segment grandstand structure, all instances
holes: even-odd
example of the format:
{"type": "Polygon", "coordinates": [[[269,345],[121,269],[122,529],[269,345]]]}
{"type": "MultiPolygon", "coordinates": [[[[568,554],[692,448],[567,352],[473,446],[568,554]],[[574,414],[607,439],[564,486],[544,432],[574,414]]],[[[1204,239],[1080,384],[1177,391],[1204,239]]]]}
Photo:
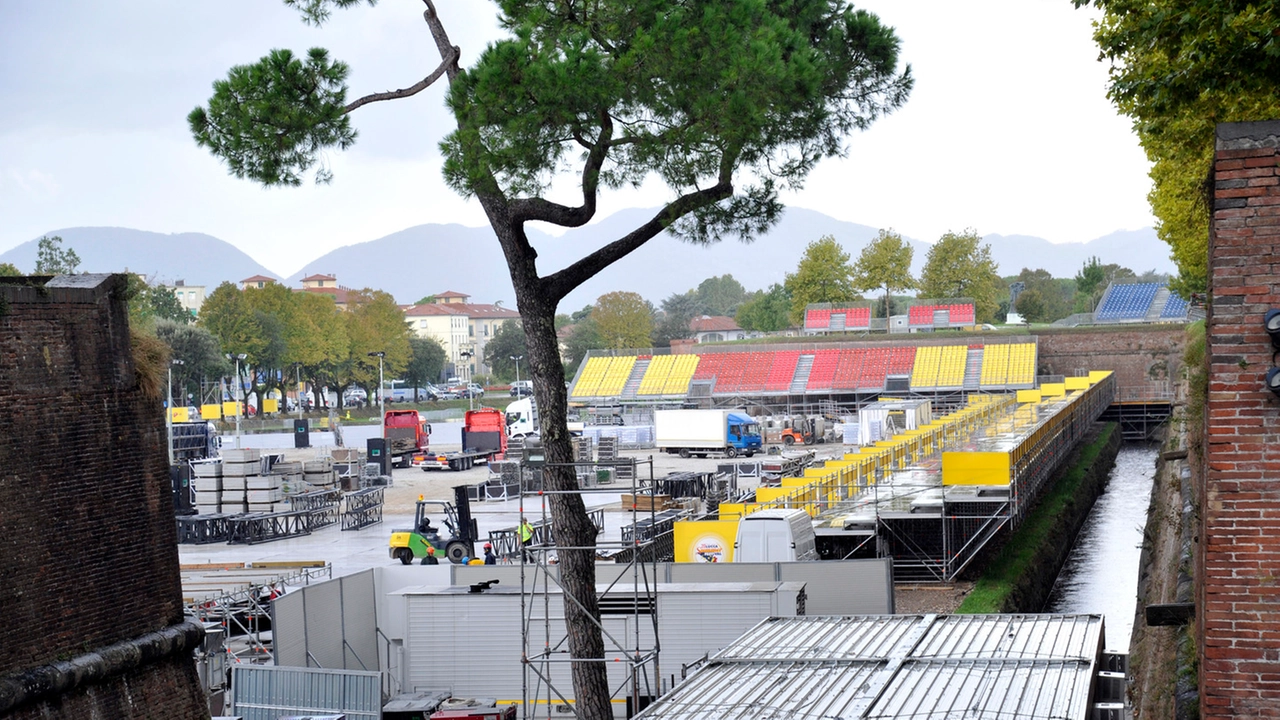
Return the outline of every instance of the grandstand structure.
{"type": "Polygon", "coordinates": [[[879,342],[741,346],[735,345],[693,346],[688,353],[672,354],[667,350],[621,351],[591,351],[581,365],[569,391],[569,402],[581,405],[623,405],[737,407],[748,405],[766,408],[829,404],[856,408],[886,392],[960,396],[975,392],[1007,392],[1036,387],[1037,339],[1020,337],[995,342],[981,338],[932,343],[879,342]]]}
{"type": "Polygon", "coordinates": [[[758,490],[742,503],[721,503],[717,518],[680,521],[701,528],[700,523],[714,523],[724,533],[725,524],[764,508],[799,508],[813,516],[820,554],[825,558],[892,557],[895,578],[913,582],[954,582],[994,539],[1019,526],[1042,493],[1051,476],[1104,412],[1115,404],[1117,379],[1110,370],[1051,377],[1038,374],[1039,339],[1033,336],[985,336],[962,334],[881,341],[841,341],[770,345],[693,345],[681,353],[646,351],[592,351],[584,361],[568,392],[571,405],[630,406],[640,416],[644,407],[700,407],[743,408],[753,416],[816,412],[871,423],[862,411],[885,397],[928,399],[933,413],[927,424],[901,427],[870,442],[847,444],[843,455],[758,490]]]}
{"type": "Polygon", "coordinates": [[[1194,312],[1186,300],[1172,293],[1163,283],[1145,282],[1113,282],[1108,286],[1093,313],[1074,316],[1056,324],[1076,325],[1089,324],[1186,323],[1193,318],[1194,312]]]}
{"type": "Polygon", "coordinates": [[[717,522],[733,521],[765,509],[803,509],[814,518],[820,555],[828,559],[893,557],[895,580],[919,582],[953,582],[1001,531],[1016,528],[1026,519],[1055,472],[1114,399],[1115,379],[1111,371],[1097,371],[1012,394],[970,395],[963,406],[916,428],[850,451],[820,467],[806,469],[803,476],[783,478],[779,485],[759,488],[750,502],[720,504],[717,522]]]}
{"type": "MultiPolygon", "coordinates": [[[[884,331],[887,324],[884,319],[873,320],[872,304],[869,300],[846,304],[816,303],[806,306],[803,329],[805,334],[863,333],[875,330],[884,331]]],[[[907,313],[905,326],[906,332],[917,332],[973,326],[976,319],[974,302],[970,299],[944,299],[936,300],[922,299],[912,301],[907,313]]]]}

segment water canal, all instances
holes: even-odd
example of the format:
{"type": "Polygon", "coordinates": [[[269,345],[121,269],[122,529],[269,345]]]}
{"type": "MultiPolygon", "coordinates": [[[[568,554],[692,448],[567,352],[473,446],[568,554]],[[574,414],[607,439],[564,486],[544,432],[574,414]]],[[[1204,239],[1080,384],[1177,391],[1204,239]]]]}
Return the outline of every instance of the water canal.
{"type": "Polygon", "coordinates": [[[1126,444],[1120,450],[1104,493],[1099,497],[1051,591],[1044,611],[1054,613],[1102,613],[1105,617],[1106,645],[1108,649],[1127,652],[1133,627],[1141,547],[1159,447],[1154,444],[1126,444]]]}

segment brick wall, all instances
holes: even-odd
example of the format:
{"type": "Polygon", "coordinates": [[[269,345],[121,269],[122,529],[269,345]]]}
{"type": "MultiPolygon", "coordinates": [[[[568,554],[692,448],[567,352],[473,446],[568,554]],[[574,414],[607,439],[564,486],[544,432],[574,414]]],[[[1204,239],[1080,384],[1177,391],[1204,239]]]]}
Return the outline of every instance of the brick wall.
{"type": "MultiPolygon", "coordinates": [[[[80,655],[184,621],[173,514],[169,490],[162,406],[138,392],[131,358],[123,275],[61,277],[46,286],[20,284],[23,280],[0,283],[0,487],[0,606],[5,612],[0,628],[0,677],[80,655]]],[[[207,712],[190,702],[195,673],[189,660],[153,674],[146,667],[93,689],[77,691],[77,710],[53,708],[46,717],[207,717],[207,712]],[[121,714],[116,708],[133,703],[129,698],[161,698],[173,695],[173,703],[121,714]],[[100,713],[86,712],[100,702],[100,713]]]]}
{"type": "Polygon", "coordinates": [[[1044,375],[1075,375],[1081,370],[1110,370],[1116,374],[1117,399],[1159,399],[1172,393],[1181,375],[1185,342],[1184,326],[1171,324],[1127,329],[1104,328],[1038,332],[1038,373],[1044,375]]]}
{"type": "Polygon", "coordinates": [[[1208,415],[1197,597],[1202,718],[1280,717],[1280,421],[1280,399],[1264,389],[1264,377],[1272,359],[1271,343],[1262,326],[1265,311],[1280,304],[1280,178],[1277,174],[1280,122],[1219,124],[1213,174],[1213,204],[1209,251],[1210,306],[1207,328],[1209,374],[1208,415]]]}

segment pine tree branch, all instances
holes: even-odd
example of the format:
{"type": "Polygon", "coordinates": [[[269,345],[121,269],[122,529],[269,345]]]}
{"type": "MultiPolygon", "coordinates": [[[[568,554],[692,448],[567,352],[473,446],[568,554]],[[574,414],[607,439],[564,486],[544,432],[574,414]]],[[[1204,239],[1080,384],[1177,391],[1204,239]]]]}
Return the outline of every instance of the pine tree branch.
{"type": "Polygon", "coordinates": [[[433,0],[423,0],[425,6],[424,19],[427,23],[438,48],[448,79],[452,82],[460,72],[457,63],[460,52],[459,48],[451,44],[443,24],[440,19],[433,0]]]}
{"type": "Polygon", "coordinates": [[[668,204],[647,222],[621,238],[610,243],[557,272],[542,278],[541,282],[546,296],[557,302],[588,279],[640,247],[685,215],[728,198],[733,194],[732,175],[738,153],[726,152],[721,159],[718,183],[712,187],[685,194],[668,204]]]}
{"type": "Polygon", "coordinates": [[[397,90],[370,94],[362,97],[344,106],[344,113],[349,113],[367,104],[375,102],[399,99],[415,95],[433,84],[452,67],[456,68],[459,53],[457,47],[449,49],[450,53],[434,71],[417,83],[409,87],[397,90]]]}
{"type": "Polygon", "coordinates": [[[583,167],[582,176],[583,203],[577,207],[571,207],[539,198],[513,200],[509,205],[511,222],[522,224],[529,221],[539,220],[565,227],[579,227],[589,222],[596,212],[600,170],[612,145],[613,123],[608,111],[601,111],[600,116],[601,127],[599,135],[594,143],[587,143],[575,133],[575,139],[590,149],[583,167]]]}

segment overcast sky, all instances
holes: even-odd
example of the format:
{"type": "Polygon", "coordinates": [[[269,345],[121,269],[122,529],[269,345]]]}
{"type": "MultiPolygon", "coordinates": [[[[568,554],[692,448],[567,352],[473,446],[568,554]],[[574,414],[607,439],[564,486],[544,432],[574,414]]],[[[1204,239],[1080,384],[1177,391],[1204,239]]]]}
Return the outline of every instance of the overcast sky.
{"type": "MultiPolygon", "coordinates": [[[[487,224],[477,202],[459,199],[440,179],[437,143],[451,125],[442,107],[442,85],[410,99],[364,107],[352,116],[360,136],[354,149],[326,156],[335,178],[331,185],[269,190],[229,176],[217,159],[193,145],[184,116],[209,97],[211,84],[233,65],[254,61],[271,49],[323,46],[351,65],[351,96],[412,85],[439,62],[416,0],[382,0],[377,6],[339,12],[324,29],[310,28],[278,0],[224,0],[206,3],[147,0],[120,2],[0,0],[0,245],[0,252],[59,227],[121,226],[159,232],[205,232],[232,243],[283,277],[327,251],[425,223],[487,224]]],[[[787,203],[931,242],[950,229],[1039,236],[1055,242],[1083,242],[1117,230],[1150,226],[1148,165],[1127,120],[1117,115],[1105,96],[1106,71],[1091,40],[1090,17],[1066,0],[872,0],[858,3],[897,29],[917,82],[906,107],[850,139],[848,158],[822,163],[802,191],[785,197],[787,203]]],[[[437,0],[451,36],[467,64],[498,34],[492,5],[482,0],[437,0]]],[[[656,206],[669,196],[663,187],[603,197],[599,217],[621,208],[656,206]]]]}

